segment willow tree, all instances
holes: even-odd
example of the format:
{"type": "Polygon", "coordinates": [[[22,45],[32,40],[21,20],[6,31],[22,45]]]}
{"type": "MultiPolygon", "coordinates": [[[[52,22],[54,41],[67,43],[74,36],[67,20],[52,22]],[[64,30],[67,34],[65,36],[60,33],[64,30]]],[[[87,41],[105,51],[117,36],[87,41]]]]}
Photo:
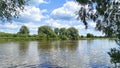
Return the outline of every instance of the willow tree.
{"type": "MultiPolygon", "coordinates": [[[[79,19],[83,22],[87,29],[89,23],[88,20],[94,20],[92,21],[96,22],[96,29],[103,32],[103,34],[104,32],[106,36],[111,37],[111,35],[114,35],[116,37],[116,41],[119,46],[120,44],[120,0],[75,0],[80,6],[81,4],[81,8],[79,10],[78,15],[78,19],[79,19]]],[[[120,49],[111,49],[111,53],[110,51],[109,54],[112,59],[111,59],[113,63],[120,63],[120,59],[117,58],[120,58],[120,49]]]]}
{"type": "Polygon", "coordinates": [[[6,21],[10,22],[12,19],[13,18],[17,18],[20,14],[21,11],[24,10],[25,5],[27,5],[27,2],[30,0],[0,0],[0,20],[4,22],[5,21],[6,21]]]}
{"type": "Polygon", "coordinates": [[[81,9],[80,7],[78,14],[78,19],[80,19],[85,25],[87,29],[89,23],[88,22],[87,20],[91,20],[90,19],[94,21],[95,23],[96,21],[96,29],[100,31],[101,31],[107,35],[105,36],[110,36],[114,34],[114,37],[115,35],[118,39],[118,43],[120,40],[120,6],[119,8],[120,4],[120,1],[118,0],[76,0],[76,2],[77,2],[81,5],[81,9]]]}

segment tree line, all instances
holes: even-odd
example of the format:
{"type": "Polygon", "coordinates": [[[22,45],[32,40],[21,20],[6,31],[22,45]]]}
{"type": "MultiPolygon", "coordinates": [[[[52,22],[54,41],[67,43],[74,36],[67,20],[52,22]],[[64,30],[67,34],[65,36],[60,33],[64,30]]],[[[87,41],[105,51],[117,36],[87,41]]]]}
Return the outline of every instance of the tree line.
{"type": "MultiPolygon", "coordinates": [[[[73,40],[78,40],[79,38],[78,30],[76,28],[72,27],[68,28],[69,29],[64,28],[60,28],[59,30],[59,28],[55,28],[53,29],[49,26],[41,26],[39,27],[38,28],[38,34],[36,36],[42,40],[45,39],[46,40],[55,39],[68,40],[68,39],[73,40]]],[[[29,33],[30,33],[28,28],[26,26],[22,26],[17,34],[22,35],[29,35],[29,33]]],[[[33,36],[34,36],[34,35],[33,34],[33,36]]]]}
{"type": "Polygon", "coordinates": [[[8,39],[23,40],[58,40],[56,39],[61,40],[78,40],[82,38],[103,38],[103,36],[94,36],[93,34],[89,33],[85,36],[80,35],[82,36],[80,36],[77,29],[73,27],[67,28],[69,29],[63,28],[55,28],[53,29],[49,26],[42,26],[38,27],[38,31],[37,32],[39,33],[32,35],[30,35],[30,31],[29,31],[28,27],[23,25],[22,27],[21,25],[21,27],[17,33],[15,34],[8,33],[0,32],[0,38],[3,39],[8,39]]]}

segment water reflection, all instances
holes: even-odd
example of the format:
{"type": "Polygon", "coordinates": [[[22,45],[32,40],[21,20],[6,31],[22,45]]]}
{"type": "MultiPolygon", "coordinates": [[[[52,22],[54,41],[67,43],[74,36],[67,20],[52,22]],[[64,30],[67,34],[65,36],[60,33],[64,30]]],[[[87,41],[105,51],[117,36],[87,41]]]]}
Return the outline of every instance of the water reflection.
{"type": "Polygon", "coordinates": [[[60,43],[59,46],[62,50],[67,50],[74,53],[76,50],[78,46],[78,41],[68,40],[70,41],[62,41],[58,43],[60,43]]]}
{"type": "Polygon", "coordinates": [[[71,54],[72,57],[72,53],[70,52],[72,52],[76,51],[78,44],[78,42],[76,41],[55,41],[49,42],[51,41],[43,42],[44,41],[40,42],[39,41],[38,45],[40,57],[39,56],[40,62],[45,63],[49,63],[53,65],[57,65],[60,66],[65,67],[69,66],[65,63],[68,62],[68,58],[70,57],[70,53],[71,54]]]}
{"type": "Polygon", "coordinates": [[[108,54],[106,53],[108,52],[110,48],[115,47],[118,45],[115,46],[115,42],[114,41],[110,41],[103,39],[105,40],[85,40],[73,41],[67,40],[69,41],[37,41],[19,42],[0,42],[0,68],[6,68],[10,67],[21,68],[27,68],[31,67],[42,68],[54,67],[63,68],[106,68],[111,66],[110,62],[109,61],[110,59],[108,54]]]}
{"type": "Polygon", "coordinates": [[[22,54],[24,55],[28,53],[27,52],[29,48],[29,43],[27,42],[20,42],[16,43],[20,45],[18,45],[18,49],[20,53],[19,54],[23,53],[22,54]]]}

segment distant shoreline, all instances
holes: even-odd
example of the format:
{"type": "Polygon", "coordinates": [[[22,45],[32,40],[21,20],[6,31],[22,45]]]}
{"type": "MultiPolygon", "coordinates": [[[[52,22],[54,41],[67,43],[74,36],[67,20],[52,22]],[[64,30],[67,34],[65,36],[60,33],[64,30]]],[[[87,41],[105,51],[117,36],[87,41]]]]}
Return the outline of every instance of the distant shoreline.
{"type": "MultiPolygon", "coordinates": [[[[42,40],[47,41],[52,40],[50,41],[54,40],[52,41],[57,40],[62,40],[60,39],[53,39],[55,38],[51,39],[53,38],[49,39],[42,39],[34,37],[0,37],[0,41],[44,41],[42,40]]],[[[86,38],[80,38],[77,40],[89,40],[102,39],[115,40],[115,38],[88,38],[84,37],[86,38]]],[[[72,39],[67,39],[70,40],[72,39]]]]}

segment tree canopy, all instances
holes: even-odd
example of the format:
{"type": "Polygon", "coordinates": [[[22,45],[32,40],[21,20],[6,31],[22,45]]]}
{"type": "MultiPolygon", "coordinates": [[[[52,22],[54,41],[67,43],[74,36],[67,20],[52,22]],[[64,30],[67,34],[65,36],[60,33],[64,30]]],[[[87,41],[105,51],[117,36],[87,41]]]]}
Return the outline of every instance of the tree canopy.
{"type": "Polygon", "coordinates": [[[118,0],[74,0],[77,2],[82,6],[79,11],[78,14],[78,19],[82,20],[82,21],[85,25],[87,29],[89,23],[88,22],[87,20],[91,20],[90,19],[94,21],[95,23],[96,21],[96,29],[103,32],[104,33],[108,36],[110,36],[114,34],[119,40],[120,38],[120,6],[119,8],[120,4],[120,1],[118,0]]]}
{"type": "Polygon", "coordinates": [[[22,10],[23,10],[25,5],[26,5],[29,0],[0,0],[0,20],[3,21],[11,21],[12,18],[17,18],[19,15],[21,11],[22,10]]]}
{"type": "Polygon", "coordinates": [[[56,35],[52,29],[50,28],[52,27],[46,26],[40,26],[38,29],[38,35],[43,35],[47,37],[47,39],[54,38],[56,37],[56,35]]]}
{"type": "Polygon", "coordinates": [[[55,28],[54,31],[58,36],[59,34],[59,28],[55,28]]]}
{"type": "Polygon", "coordinates": [[[67,34],[67,29],[65,28],[60,28],[59,31],[59,37],[63,40],[67,40],[68,39],[67,34]]]}
{"type": "Polygon", "coordinates": [[[67,35],[70,39],[77,40],[79,37],[78,30],[76,28],[72,27],[71,27],[67,29],[67,35]]]}
{"type": "Polygon", "coordinates": [[[18,33],[19,34],[27,34],[25,35],[29,34],[29,29],[25,26],[24,25],[22,26],[21,27],[18,33]]]}
{"type": "MultiPolygon", "coordinates": [[[[116,41],[119,46],[120,44],[120,0],[76,0],[82,7],[80,9],[78,13],[78,19],[81,19],[85,25],[87,29],[88,25],[88,24],[87,20],[91,19],[92,20],[95,22],[96,22],[96,29],[103,32],[104,33],[105,33],[107,37],[115,36],[117,38],[116,41]]],[[[117,68],[117,63],[120,63],[120,50],[119,48],[115,49],[117,48],[111,48],[111,51],[109,52],[108,53],[111,59],[111,62],[115,64],[115,68],[117,68]]]]}
{"type": "Polygon", "coordinates": [[[89,33],[87,33],[87,38],[93,38],[95,36],[93,34],[89,33]]]}

